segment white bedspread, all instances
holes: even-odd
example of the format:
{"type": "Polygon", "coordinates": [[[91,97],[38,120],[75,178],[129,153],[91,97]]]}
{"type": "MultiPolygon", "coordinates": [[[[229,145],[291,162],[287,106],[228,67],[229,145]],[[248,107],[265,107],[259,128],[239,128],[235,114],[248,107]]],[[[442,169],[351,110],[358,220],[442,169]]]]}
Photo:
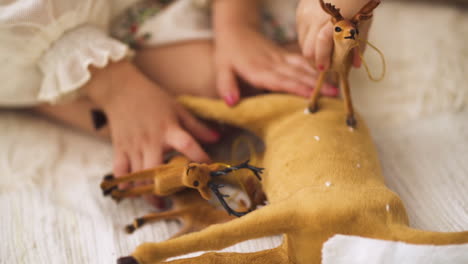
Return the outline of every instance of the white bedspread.
{"type": "MultiPolygon", "coordinates": [[[[468,20],[467,11],[458,11],[449,7],[437,8],[417,3],[411,4],[385,2],[378,11],[371,39],[387,56],[389,75],[384,82],[377,84],[367,81],[362,70],[352,78],[353,90],[356,104],[369,123],[378,147],[386,179],[390,187],[400,194],[407,207],[412,226],[420,228],[441,231],[455,231],[468,230],[468,91],[467,56],[468,20]]],[[[163,241],[178,230],[177,224],[162,222],[147,226],[132,235],[125,234],[121,228],[137,216],[146,213],[152,209],[141,200],[125,201],[117,206],[112,200],[103,198],[98,185],[102,176],[110,170],[112,152],[110,144],[30,114],[3,110],[0,114],[0,263],[113,263],[117,257],[128,254],[142,241],[163,241]]],[[[245,242],[226,251],[250,252],[272,247],[280,243],[280,238],[274,237],[245,242]]],[[[333,254],[323,261],[328,264],[346,263],[333,260],[333,254]]],[[[369,59],[369,64],[378,65],[378,59],[369,59]]]]}

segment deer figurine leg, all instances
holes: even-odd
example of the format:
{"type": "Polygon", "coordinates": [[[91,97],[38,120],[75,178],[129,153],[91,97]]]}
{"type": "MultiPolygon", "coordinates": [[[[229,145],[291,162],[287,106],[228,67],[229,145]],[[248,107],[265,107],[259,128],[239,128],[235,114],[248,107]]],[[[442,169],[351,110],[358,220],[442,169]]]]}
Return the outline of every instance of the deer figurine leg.
{"type": "Polygon", "coordinates": [[[149,195],[154,193],[154,185],[152,184],[148,184],[150,185],[146,185],[135,187],[133,187],[129,189],[123,190],[116,189],[111,192],[111,198],[117,202],[120,202],[122,199],[131,197],[135,197],[143,195],[149,195]]]}
{"type": "Polygon", "coordinates": [[[346,118],[346,124],[350,127],[354,128],[356,125],[356,120],[354,115],[354,111],[352,101],[349,84],[348,78],[348,74],[340,74],[341,85],[345,102],[346,118]]]}
{"type": "Polygon", "coordinates": [[[160,243],[144,243],[137,248],[131,257],[121,258],[118,263],[148,264],[162,261],[171,257],[199,251],[222,249],[240,242],[251,239],[267,236],[286,233],[290,226],[284,223],[291,221],[291,216],[294,212],[290,212],[290,207],[283,203],[274,206],[270,205],[251,213],[247,215],[224,224],[215,225],[207,228],[200,232],[194,233],[160,243]]]}
{"type": "Polygon", "coordinates": [[[117,178],[110,174],[110,175],[105,176],[101,184],[101,188],[105,196],[110,195],[113,191],[118,190],[118,184],[146,180],[153,180],[157,177],[169,177],[169,178],[173,175],[177,176],[182,174],[183,169],[189,161],[186,157],[180,156],[176,156],[170,160],[167,164],[160,166],[154,169],[151,169],[139,172],[132,173],[122,177],[117,178]]]}
{"type": "Polygon", "coordinates": [[[154,176],[155,176],[156,170],[152,169],[154,170],[148,170],[140,172],[129,174],[125,176],[117,178],[110,174],[104,177],[103,181],[102,181],[100,186],[102,190],[104,196],[106,196],[112,193],[113,191],[118,190],[118,185],[124,183],[132,182],[136,181],[149,180],[149,179],[153,180],[154,176]]]}
{"type": "MultiPolygon", "coordinates": [[[[143,225],[153,222],[163,220],[178,220],[182,225],[181,230],[175,235],[172,238],[180,236],[188,233],[202,230],[211,225],[228,222],[236,218],[232,216],[229,216],[225,210],[217,208],[202,198],[198,192],[194,190],[186,190],[171,196],[171,199],[173,204],[172,208],[167,211],[158,213],[154,213],[135,219],[132,224],[126,226],[127,233],[132,233],[143,225]]],[[[240,200],[239,205],[240,208],[245,209],[245,205],[240,200]]]]}
{"type": "Polygon", "coordinates": [[[127,233],[132,233],[137,229],[148,223],[154,222],[162,220],[175,220],[181,217],[182,217],[185,212],[182,210],[172,210],[170,211],[158,213],[152,213],[139,218],[135,219],[132,224],[127,225],[125,229],[127,233]]]}
{"type": "Polygon", "coordinates": [[[318,100],[320,96],[320,92],[326,77],[327,77],[327,72],[324,71],[320,73],[318,80],[310,101],[309,108],[308,108],[310,113],[314,113],[318,111],[318,100]]]}

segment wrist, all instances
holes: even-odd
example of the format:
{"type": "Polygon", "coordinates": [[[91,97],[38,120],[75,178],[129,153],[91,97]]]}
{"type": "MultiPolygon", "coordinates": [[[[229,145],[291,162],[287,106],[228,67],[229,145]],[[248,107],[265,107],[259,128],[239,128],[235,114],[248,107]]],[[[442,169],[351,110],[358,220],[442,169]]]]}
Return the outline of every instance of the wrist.
{"type": "Polygon", "coordinates": [[[129,87],[129,82],[140,74],[136,67],[129,61],[125,60],[113,63],[110,63],[106,68],[96,68],[91,66],[90,70],[92,77],[90,81],[84,87],[84,89],[89,98],[100,107],[106,109],[108,105],[125,87],[129,87]]]}
{"type": "Polygon", "coordinates": [[[255,28],[259,28],[260,24],[259,6],[260,0],[215,0],[213,4],[213,10],[214,14],[213,18],[214,30],[217,32],[221,32],[235,28],[244,27],[255,28]]]}

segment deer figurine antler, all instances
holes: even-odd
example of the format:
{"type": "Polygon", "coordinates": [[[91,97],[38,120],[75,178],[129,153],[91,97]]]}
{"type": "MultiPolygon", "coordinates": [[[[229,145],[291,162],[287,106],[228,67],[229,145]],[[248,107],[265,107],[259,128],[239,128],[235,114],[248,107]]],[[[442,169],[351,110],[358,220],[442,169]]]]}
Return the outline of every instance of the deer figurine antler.
{"type": "Polygon", "coordinates": [[[309,108],[309,112],[314,113],[318,110],[318,101],[321,89],[324,81],[327,76],[328,72],[332,71],[338,73],[341,87],[345,101],[346,113],[346,122],[348,126],[355,127],[356,121],[354,114],[353,106],[351,98],[350,89],[348,78],[352,60],[352,49],[358,47],[359,43],[359,39],[356,38],[359,36],[359,25],[361,21],[372,18],[372,11],[380,4],[380,0],[372,0],[365,5],[360,11],[349,20],[344,18],[340,13],[340,9],[329,3],[324,3],[324,1],[320,0],[320,4],[325,12],[331,15],[331,19],[334,26],[334,50],[332,55],[332,59],[330,67],[328,71],[321,72],[314,92],[311,98],[309,108]]]}

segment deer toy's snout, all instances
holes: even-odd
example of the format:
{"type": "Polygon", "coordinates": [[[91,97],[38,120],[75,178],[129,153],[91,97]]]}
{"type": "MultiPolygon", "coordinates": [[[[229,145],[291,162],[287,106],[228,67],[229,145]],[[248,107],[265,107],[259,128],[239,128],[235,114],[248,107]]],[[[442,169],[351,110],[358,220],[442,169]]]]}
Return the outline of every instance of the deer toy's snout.
{"type": "Polygon", "coordinates": [[[350,36],[344,38],[346,39],[347,38],[355,40],[356,29],[355,31],[355,29],[352,29],[349,31],[350,35],[350,36]]]}

